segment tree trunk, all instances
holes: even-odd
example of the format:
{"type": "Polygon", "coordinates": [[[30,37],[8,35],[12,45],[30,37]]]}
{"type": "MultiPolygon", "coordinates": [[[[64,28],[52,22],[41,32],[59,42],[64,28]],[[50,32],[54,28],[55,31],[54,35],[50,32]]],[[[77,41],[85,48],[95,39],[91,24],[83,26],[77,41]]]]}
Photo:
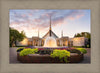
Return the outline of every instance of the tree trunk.
{"type": "Polygon", "coordinates": [[[11,45],[12,48],[13,44],[13,42],[12,40],[10,45],[11,45]]]}
{"type": "Polygon", "coordinates": [[[13,47],[14,42],[15,44],[14,38],[11,43],[11,47],[13,47]]]}
{"type": "Polygon", "coordinates": [[[15,45],[16,47],[16,43],[17,43],[15,40],[15,45]]]}

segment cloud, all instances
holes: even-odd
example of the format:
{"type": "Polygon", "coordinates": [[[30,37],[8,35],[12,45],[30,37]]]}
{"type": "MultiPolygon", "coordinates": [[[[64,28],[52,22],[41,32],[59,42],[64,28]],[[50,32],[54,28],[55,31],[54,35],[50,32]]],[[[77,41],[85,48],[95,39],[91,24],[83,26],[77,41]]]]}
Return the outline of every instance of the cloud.
{"type": "Polygon", "coordinates": [[[84,16],[85,15],[84,10],[29,10],[23,11],[19,10],[21,11],[13,10],[11,11],[10,12],[10,27],[12,27],[18,29],[19,31],[23,30],[28,31],[39,29],[41,30],[45,29],[49,27],[50,19],[50,15],[52,18],[52,26],[55,26],[63,24],[66,19],[66,23],[68,19],[69,20],[72,21],[80,18],[84,16]]]}

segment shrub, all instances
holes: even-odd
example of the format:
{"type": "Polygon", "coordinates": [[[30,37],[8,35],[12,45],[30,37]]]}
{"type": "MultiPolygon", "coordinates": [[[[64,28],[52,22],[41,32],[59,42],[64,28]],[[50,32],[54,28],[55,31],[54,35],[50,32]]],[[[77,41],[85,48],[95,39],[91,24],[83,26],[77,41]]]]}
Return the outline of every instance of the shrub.
{"type": "Polygon", "coordinates": [[[83,48],[85,46],[73,46],[73,48],[83,48]]]}
{"type": "Polygon", "coordinates": [[[87,50],[83,48],[75,48],[78,50],[82,53],[85,54],[87,53],[87,50]]]}
{"type": "Polygon", "coordinates": [[[81,54],[81,52],[79,50],[75,49],[71,49],[67,51],[70,51],[70,53],[74,53],[81,54]]]}
{"type": "Polygon", "coordinates": [[[56,58],[54,57],[58,57],[61,61],[65,60],[63,61],[67,62],[67,57],[70,57],[70,52],[66,50],[58,50],[57,49],[53,50],[53,53],[51,55],[51,57],[56,58]]]}
{"type": "Polygon", "coordinates": [[[42,49],[44,50],[39,50],[38,53],[41,54],[49,54],[50,55],[52,51],[51,49],[42,49]]]}
{"type": "Polygon", "coordinates": [[[18,55],[23,56],[30,54],[34,54],[39,51],[38,50],[37,48],[35,49],[30,49],[32,48],[28,49],[23,49],[20,53],[20,54],[18,55]]]}
{"type": "Polygon", "coordinates": [[[33,48],[32,50],[36,53],[37,51],[38,53],[38,48],[33,48]]]}
{"type": "Polygon", "coordinates": [[[89,45],[85,46],[88,48],[89,48],[89,45]]]}
{"type": "Polygon", "coordinates": [[[20,47],[15,51],[19,52],[23,50],[24,48],[25,47],[20,47]]]}
{"type": "Polygon", "coordinates": [[[16,44],[16,47],[29,47],[24,45],[22,46],[17,46],[16,44]]]}

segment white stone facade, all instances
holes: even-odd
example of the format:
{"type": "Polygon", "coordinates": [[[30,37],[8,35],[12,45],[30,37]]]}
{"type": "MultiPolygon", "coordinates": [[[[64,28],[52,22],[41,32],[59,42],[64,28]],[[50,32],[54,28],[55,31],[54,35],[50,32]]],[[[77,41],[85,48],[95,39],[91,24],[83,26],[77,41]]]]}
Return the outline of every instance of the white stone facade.
{"type": "Polygon", "coordinates": [[[73,39],[73,46],[85,46],[86,40],[88,40],[84,37],[76,37],[74,38],[73,39]]]}

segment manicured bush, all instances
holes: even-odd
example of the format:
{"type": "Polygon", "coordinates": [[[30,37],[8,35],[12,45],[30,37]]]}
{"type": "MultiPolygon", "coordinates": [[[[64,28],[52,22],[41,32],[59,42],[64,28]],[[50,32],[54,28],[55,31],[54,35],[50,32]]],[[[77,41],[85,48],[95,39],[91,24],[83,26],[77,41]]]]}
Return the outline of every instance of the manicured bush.
{"type": "Polygon", "coordinates": [[[87,50],[83,48],[75,48],[78,50],[82,53],[85,54],[87,53],[87,50]]]}
{"type": "Polygon", "coordinates": [[[20,47],[15,51],[19,52],[23,50],[24,48],[25,47],[20,47]]]}
{"type": "Polygon", "coordinates": [[[31,49],[27,48],[29,49],[23,49],[20,53],[20,54],[18,55],[23,56],[30,54],[34,54],[39,51],[38,50],[37,48],[35,49],[33,49],[29,48],[31,49]]]}
{"type": "Polygon", "coordinates": [[[74,53],[81,54],[81,52],[79,50],[75,49],[71,49],[67,51],[70,51],[70,53],[74,53]]]}
{"type": "Polygon", "coordinates": [[[32,48],[32,49],[35,53],[38,52],[38,48],[32,48]]]}
{"type": "Polygon", "coordinates": [[[58,57],[61,61],[65,60],[63,61],[67,62],[67,57],[70,57],[70,52],[66,50],[59,50],[55,49],[55,51],[54,49],[52,54],[51,52],[51,57],[56,58],[54,57],[58,57]]]}

